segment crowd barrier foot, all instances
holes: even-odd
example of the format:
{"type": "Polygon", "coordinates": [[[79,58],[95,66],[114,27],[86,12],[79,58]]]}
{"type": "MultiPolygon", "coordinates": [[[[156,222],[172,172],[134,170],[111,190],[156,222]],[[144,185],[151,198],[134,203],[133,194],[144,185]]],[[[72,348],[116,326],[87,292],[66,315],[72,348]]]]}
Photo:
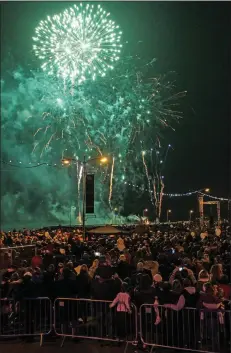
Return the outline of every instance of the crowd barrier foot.
{"type": "Polygon", "coordinates": [[[43,345],[44,337],[42,333],[40,336],[40,347],[44,346],[43,345]]]}
{"type": "Polygon", "coordinates": [[[64,344],[66,337],[64,336],[63,335],[60,346],[62,348],[64,344]]]}

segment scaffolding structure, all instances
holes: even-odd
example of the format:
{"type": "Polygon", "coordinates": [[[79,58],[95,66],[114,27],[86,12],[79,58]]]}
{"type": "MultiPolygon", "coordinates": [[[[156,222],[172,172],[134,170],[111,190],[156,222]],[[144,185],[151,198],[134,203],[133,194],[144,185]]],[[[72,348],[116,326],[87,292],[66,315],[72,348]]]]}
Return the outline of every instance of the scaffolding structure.
{"type": "Polygon", "coordinates": [[[200,223],[201,227],[203,226],[204,222],[204,205],[216,205],[217,207],[217,221],[219,226],[221,220],[220,207],[220,201],[204,201],[204,196],[200,194],[198,197],[199,209],[200,219],[200,223]]]}

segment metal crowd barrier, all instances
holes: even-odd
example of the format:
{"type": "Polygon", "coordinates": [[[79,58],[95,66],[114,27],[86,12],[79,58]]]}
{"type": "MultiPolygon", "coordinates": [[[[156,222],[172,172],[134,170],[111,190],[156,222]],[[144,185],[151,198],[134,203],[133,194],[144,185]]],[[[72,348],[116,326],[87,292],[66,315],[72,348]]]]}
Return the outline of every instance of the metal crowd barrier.
{"type": "Polygon", "coordinates": [[[125,312],[117,312],[117,307],[110,309],[110,301],[106,301],[85,299],[63,298],[56,298],[54,305],[54,329],[56,334],[63,337],[61,345],[62,347],[66,337],[79,338],[83,338],[93,340],[112,341],[116,342],[121,341],[126,342],[125,353],[129,344],[135,344],[137,341],[138,330],[137,329],[137,308],[131,303],[131,313],[125,312]]]}
{"type": "Polygon", "coordinates": [[[37,249],[35,245],[23,245],[25,246],[10,247],[0,248],[0,270],[5,269],[9,266],[13,264],[14,265],[20,267],[23,261],[24,260],[28,261],[30,265],[33,256],[36,255],[37,249]]]}
{"type": "Polygon", "coordinates": [[[231,311],[218,311],[200,310],[192,308],[185,308],[179,311],[168,309],[163,306],[157,306],[146,304],[141,306],[139,313],[140,317],[140,335],[142,343],[148,346],[152,346],[151,352],[154,347],[168,348],[186,351],[206,352],[215,353],[227,353],[230,349],[231,319],[231,311]]]}
{"type": "Polygon", "coordinates": [[[36,336],[40,336],[40,347],[43,342],[43,336],[51,333],[52,329],[52,304],[49,298],[25,298],[19,301],[15,301],[14,299],[5,298],[0,300],[0,338],[10,338],[8,337],[17,338],[28,338],[36,336]]]}

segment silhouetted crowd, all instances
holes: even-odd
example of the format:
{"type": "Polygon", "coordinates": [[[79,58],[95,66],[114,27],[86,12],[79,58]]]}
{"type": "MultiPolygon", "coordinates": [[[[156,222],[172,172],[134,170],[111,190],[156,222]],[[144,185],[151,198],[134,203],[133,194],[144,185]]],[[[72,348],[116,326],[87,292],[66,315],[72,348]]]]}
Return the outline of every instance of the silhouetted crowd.
{"type": "Polygon", "coordinates": [[[80,230],[68,232],[63,230],[36,232],[24,231],[23,235],[14,232],[2,235],[2,241],[4,245],[20,245],[36,242],[37,254],[30,263],[25,261],[18,268],[13,264],[2,274],[1,285],[1,297],[12,297],[18,300],[23,297],[47,296],[53,299],[57,297],[67,297],[92,298],[104,300],[113,300],[122,289],[128,293],[131,299],[138,307],[145,303],[153,303],[157,296],[159,304],[180,304],[179,308],[186,306],[193,307],[200,306],[207,303],[214,304],[214,308],[230,299],[230,241],[226,227],[222,228],[219,236],[215,235],[215,230],[201,231],[195,227],[181,224],[181,225],[167,225],[149,230],[145,229],[139,234],[134,230],[130,235],[108,236],[88,236],[87,241],[83,241],[80,230]]]}
{"type": "MultiPolygon", "coordinates": [[[[138,227],[129,231],[129,227],[121,227],[121,235],[88,235],[84,240],[80,229],[64,229],[32,231],[24,230],[20,232],[15,231],[1,234],[2,247],[35,244],[38,253],[29,260],[24,260],[16,266],[13,262],[6,270],[1,272],[1,298],[12,298],[15,302],[19,302],[26,298],[49,297],[52,301],[56,298],[86,298],[113,302],[109,307],[114,308],[120,316],[131,312],[131,302],[139,309],[144,304],[149,304],[155,306],[155,326],[160,322],[161,316],[157,306],[163,306],[176,312],[180,312],[184,308],[196,308],[221,313],[230,310],[231,280],[230,239],[229,228],[227,224],[213,229],[206,229],[200,230],[196,225],[180,223],[147,227],[138,227]]],[[[230,326],[229,320],[224,324],[230,326]]]]}

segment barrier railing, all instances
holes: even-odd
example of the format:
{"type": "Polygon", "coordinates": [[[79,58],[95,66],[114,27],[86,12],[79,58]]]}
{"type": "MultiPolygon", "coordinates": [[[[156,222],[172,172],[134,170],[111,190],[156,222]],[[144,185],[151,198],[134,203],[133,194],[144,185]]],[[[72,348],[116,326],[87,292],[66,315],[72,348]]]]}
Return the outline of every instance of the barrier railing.
{"type": "Polygon", "coordinates": [[[131,312],[119,312],[116,307],[111,309],[110,308],[110,301],[106,301],[85,299],[63,298],[56,298],[54,305],[54,329],[56,334],[63,337],[61,345],[62,346],[66,337],[79,338],[85,338],[93,340],[112,341],[122,341],[126,342],[125,352],[129,343],[137,343],[137,308],[131,303],[131,312]]]}
{"type": "Polygon", "coordinates": [[[35,245],[27,245],[23,246],[11,247],[0,248],[0,270],[5,269],[12,264],[16,266],[21,266],[23,260],[27,260],[30,265],[32,257],[37,254],[36,253],[37,249],[35,245]]]}
{"type": "Polygon", "coordinates": [[[157,347],[177,349],[185,351],[207,352],[214,353],[228,352],[230,348],[230,335],[231,311],[208,311],[189,308],[185,308],[179,311],[168,309],[163,306],[157,306],[145,304],[140,307],[140,334],[142,343],[149,346],[157,347]]]}
{"type": "Polygon", "coordinates": [[[141,306],[138,314],[135,306],[131,303],[131,312],[117,311],[117,307],[110,309],[110,301],[68,298],[57,298],[53,306],[49,298],[26,298],[19,301],[12,299],[5,298],[0,300],[0,338],[28,338],[36,336],[40,336],[40,345],[42,345],[44,336],[52,332],[62,337],[61,347],[67,337],[114,342],[122,341],[126,343],[124,352],[126,352],[128,344],[138,344],[138,325],[137,320],[139,316],[139,338],[143,344],[151,347],[151,351],[156,347],[178,349],[184,351],[191,351],[207,353],[226,353],[230,351],[231,327],[231,311],[214,311],[185,308],[179,311],[160,306],[145,304],[141,306]]]}
{"type": "Polygon", "coordinates": [[[15,301],[14,299],[3,298],[5,299],[0,299],[0,338],[15,337],[19,337],[21,338],[25,337],[40,336],[40,346],[43,342],[43,336],[49,334],[52,330],[52,306],[51,302],[49,298],[25,298],[19,301],[15,301]]]}

